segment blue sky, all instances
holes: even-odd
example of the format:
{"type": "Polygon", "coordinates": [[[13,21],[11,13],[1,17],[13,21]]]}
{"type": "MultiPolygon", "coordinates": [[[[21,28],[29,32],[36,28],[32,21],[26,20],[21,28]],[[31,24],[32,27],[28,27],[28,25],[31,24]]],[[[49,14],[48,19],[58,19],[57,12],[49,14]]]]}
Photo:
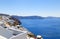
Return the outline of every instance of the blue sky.
{"type": "Polygon", "coordinates": [[[6,14],[4,13],[12,15],[27,16],[34,15],[46,17],[47,16],[51,16],[60,17],[60,0],[0,0],[0,13],[2,13],[6,14]]]}

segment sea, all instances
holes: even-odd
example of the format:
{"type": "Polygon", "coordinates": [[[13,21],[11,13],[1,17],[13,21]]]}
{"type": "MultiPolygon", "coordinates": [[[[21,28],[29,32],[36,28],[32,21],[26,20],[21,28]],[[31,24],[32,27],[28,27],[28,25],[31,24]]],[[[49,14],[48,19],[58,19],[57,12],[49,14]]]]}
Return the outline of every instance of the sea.
{"type": "Polygon", "coordinates": [[[37,36],[37,35],[41,35],[43,38],[44,39],[60,39],[60,19],[19,19],[21,22],[23,27],[27,28],[27,29],[37,36]]]}

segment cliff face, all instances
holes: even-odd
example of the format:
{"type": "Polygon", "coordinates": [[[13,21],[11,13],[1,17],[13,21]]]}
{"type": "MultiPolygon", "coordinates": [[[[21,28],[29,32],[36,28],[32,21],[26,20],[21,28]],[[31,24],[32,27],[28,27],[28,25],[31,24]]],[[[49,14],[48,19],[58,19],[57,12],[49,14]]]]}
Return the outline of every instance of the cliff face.
{"type": "Polygon", "coordinates": [[[0,22],[1,26],[3,24],[6,26],[12,26],[21,25],[21,22],[17,19],[5,14],[0,14],[0,20],[1,24],[0,22]],[[3,23],[2,24],[2,22],[3,22],[3,23]]]}
{"type": "Polygon", "coordinates": [[[21,31],[27,31],[27,36],[30,37],[35,37],[33,33],[32,33],[22,26],[21,27],[21,22],[16,18],[8,15],[2,14],[0,14],[0,25],[4,28],[10,28],[17,29],[21,31]]]}
{"type": "Polygon", "coordinates": [[[12,19],[16,22],[13,23],[16,25],[21,25],[23,23],[19,22],[21,21],[16,18],[11,16],[10,20],[11,19],[12,19]]]}

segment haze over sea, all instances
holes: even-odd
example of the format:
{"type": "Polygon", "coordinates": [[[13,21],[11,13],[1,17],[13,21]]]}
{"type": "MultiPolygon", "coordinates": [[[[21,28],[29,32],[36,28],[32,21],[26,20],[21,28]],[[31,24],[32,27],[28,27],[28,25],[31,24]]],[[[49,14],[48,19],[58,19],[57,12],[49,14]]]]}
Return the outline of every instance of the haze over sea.
{"type": "Polygon", "coordinates": [[[41,36],[45,39],[60,39],[60,19],[20,19],[20,20],[22,23],[23,27],[27,28],[27,29],[36,35],[43,35],[41,36]]]}

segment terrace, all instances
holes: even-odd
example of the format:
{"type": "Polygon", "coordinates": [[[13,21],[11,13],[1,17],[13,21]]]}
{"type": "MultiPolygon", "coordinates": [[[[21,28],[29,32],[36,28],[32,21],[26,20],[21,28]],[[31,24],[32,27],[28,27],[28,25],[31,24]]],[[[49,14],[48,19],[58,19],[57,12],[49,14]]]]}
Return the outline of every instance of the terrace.
{"type": "MultiPolygon", "coordinates": [[[[5,39],[14,39],[18,38],[19,39],[21,38],[22,39],[26,38],[26,33],[28,32],[22,31],[21,31],[13,29],[6,29],[0,26],[0,37],[2,37],[5,39]],[[23,36],[24,36],[24,37],[23,38],[23,36]],[[16,37],[16,38],[15,38],[15,37],[16,37]]],[[[2,38],[0,38],[0,39],[1,39],[2,38]]]]}

